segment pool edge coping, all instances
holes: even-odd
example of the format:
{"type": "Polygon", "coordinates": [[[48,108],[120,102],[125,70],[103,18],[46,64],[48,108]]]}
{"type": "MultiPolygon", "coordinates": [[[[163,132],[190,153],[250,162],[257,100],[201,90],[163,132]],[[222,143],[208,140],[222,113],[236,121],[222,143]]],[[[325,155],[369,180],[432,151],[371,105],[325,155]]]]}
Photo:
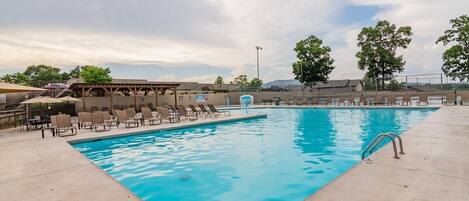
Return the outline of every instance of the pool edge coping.
{"type": "Polygon", "coordinates": [[[79,139],[74,139],[66,140],[67,143],[71,145],[79,143],[94,141],[94,140],[109,139],[138,135],[145,134],[153,132],[159,132],[168,131],[187,128],[202,126],[223,123],[240,121],[244,120],[262,118],[266,118],[268,114],[245,114],[245,115],[238,117],[231,118],[225,119],[213,120],[215,121],[200,122],[192,121],[195,123],[180,125],[174,125],[170,127],[164,128],[151,128],[144,130],[127,132],[125,131],[114,134],[104,136],[88,137],[83,138],[79,139]]]}

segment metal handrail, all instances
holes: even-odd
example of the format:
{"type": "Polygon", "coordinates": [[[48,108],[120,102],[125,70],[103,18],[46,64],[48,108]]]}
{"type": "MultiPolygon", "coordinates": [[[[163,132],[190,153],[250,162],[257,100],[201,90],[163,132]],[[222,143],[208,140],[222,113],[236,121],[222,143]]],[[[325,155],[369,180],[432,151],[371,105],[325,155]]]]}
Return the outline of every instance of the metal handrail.
{"type": "MultiPolygon", "coordinates": [[[[405,154],[403,150],[403,146],[401,137],[394,132],[388,132],[390,133],[385,133],[392,136],[393,136],[398,139],[400,150],[399,154],[405,155],[403,154],[405,154]]],[[[369,153],[371,154],[375,149],[378,146],[374,146],[374,147],[370,149],[369,153]]],[[[384,139],[384,137],[382,137],[377,144],[381,143],[384,139]]]]}
{"type": "Polygon", "coordinates": [[[394,139],[393,136],[398,138],[399,140],[401,151],[401,152],[399,153],[404,154],[402,146],[402,142],[401,138],[395,133],[391,132],[389,133],[382,133],[376,136],[372,141],[365,149],[362,154],[362,160],[365,158],[366,152],[370,150],[370,154],[372,153],[372,149],[373,151],[386,137],[390,139],[393,145],[394,157],[395,159],[399,159],[399,156],[398,156],[396,144],[394,139]]]}

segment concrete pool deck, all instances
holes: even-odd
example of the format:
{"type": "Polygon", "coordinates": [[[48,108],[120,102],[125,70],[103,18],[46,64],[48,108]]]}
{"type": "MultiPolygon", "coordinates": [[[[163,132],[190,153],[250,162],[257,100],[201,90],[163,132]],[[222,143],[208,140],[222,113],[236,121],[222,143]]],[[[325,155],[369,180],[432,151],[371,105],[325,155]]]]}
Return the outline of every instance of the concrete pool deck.
{"type": "Polygon", "coordinates": [[[40,131],[19,132],[19,128],[0,131],[0,200],[11,201],[63,201],[67,200],[80,201],[121,201],[140,200],[137,196],[111,177],[101,170],[92,162],[72,147],[68,142],[73,142],[135,134],[152,131],[175,129],[187,127],[254,118],[266,116],[261,114],[234,114],[230,117],[208,118],[202,118],[196,121],[183,121],[179,123],[167,123],[157,126],[144,126],[129,129],[121,128],[105,132],[93,132],[83,129],[79,130],[78,135],[67,137],[52,137],[50,131],[46,131],[46,137],[42,140],[40,131]]]}
{"type": "Polygon", "coordinates": [[[363,161],[306,199],[310,201],[415,201],[469,201],[469,107],[459,106],[446,106],[431,114],[423,121],[400,136],[403,140],[405,154],[399,159],[393,159],[391,142],[370,156],[371,161],[363,161]]]}
{"type": "MultiPolygon", "coordinates": [[[[445,106],[430,115],[421,123],[405,132],[402,136],[406,154],[398,160],[392,158],[392,148],[391,144],[386,145],[371,156],[372,162],[363,161],[327,185],[306,200],[315,201],[352,201],[356,200],[411,201],[436,200],[440,201],[469,200],[469,107],[445,106]]],[[[114,129],[108,132],[95,133],[90,131],[80,130],[77,136],[52,138],[48,130],[45,139],[41,139],[40,131],[26,132],[21,133],[16,129],[12,129],[0,131],[0,200],[16,201],[43,200],[51,201],[60,200],[94,201],[107,200],[115,201],[126,200],[140,200],[135,195],[96,166],[72,147],[68,142],[73,141],[116,136],[131,132],[143,132],[160,128],[169,129],[175,126],[191,126],[215,122],[219,120],[232,121],[238,118],[254,118],[254,117],[234,115],[230,118],[204,119],[192,122],[187,121],[177,124],[165,124],[161,126],[146,126],[133,129],[114,129]]]]}

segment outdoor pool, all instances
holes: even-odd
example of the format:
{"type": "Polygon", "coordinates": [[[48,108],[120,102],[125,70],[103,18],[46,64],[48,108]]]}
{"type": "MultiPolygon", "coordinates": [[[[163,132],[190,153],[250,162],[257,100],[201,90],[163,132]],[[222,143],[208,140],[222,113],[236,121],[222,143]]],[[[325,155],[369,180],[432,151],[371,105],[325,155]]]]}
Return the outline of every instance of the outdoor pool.
{"type": "Polygon", "coordinates": [[[400,109],[325,109],[279,109],[254,109],[249,112],[267,113],[267,118],[262,118],[151,133],[91,142],[80,143],[72,145],[103,170],[121,183],[145,201],[194,200],[200,201],[211,200],[235,201],[282,200],[303,200],[361,161],[361,152],[378,133],[391,131],[401,133],[415,125],[436,109],[423,108],[419,109],[404,108],[400,109]]]}

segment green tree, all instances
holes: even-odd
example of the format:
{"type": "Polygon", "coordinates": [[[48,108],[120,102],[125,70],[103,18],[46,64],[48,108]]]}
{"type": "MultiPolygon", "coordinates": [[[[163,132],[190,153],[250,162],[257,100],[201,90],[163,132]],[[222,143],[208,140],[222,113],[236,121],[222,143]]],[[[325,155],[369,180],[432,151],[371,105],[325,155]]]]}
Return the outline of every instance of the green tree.
{"type": "Polygon", "coordinates": [[[330,47],[323,45],[321,40],[316,37],[312,35],[306,39],[299,41],[294,49],[296,53],[297,61],[293,65],[293,72],[295,75],[295,79],[299,80],[301,83],[308,82],[323,82],[328,80],[328,76],[332,71],[335,67],[333,66],[334,60],[330,55],[331,51],[330,47]]]}
{"type": "Polygon", "coordinates": [[[15,84],[25,85],[29,85],[30,82],[29,77],[20,72],[16,72],[18,73],[10,74],[6,74],[1,77],[0,76],[0,80],[1,80],[4,82],[15,84]]]}
{"type": "Polygon", "coordinates": [[[445,46],[451,43],[454,44],[442,54],[443,64],[442,69],[445,74],[450,77],[454,80],[457,78],[462,81],[469,80],[469,15],[463,15],[450,21],[451,26],[452,24],[452,28],[445,31],[443,36],[439,37],[436,43],[441,43],[445,46]]]}
{"type": "Polygon", "coordinates": [[[80,78],[80,74],[81,70],[83,67],[79,66],[77,66],[72,70],[68,73],[68,74],[70,78],[80,78]]]}
{"type": "Polygon", "coordinates": [[[251,80],[249,84],[250,87],[253,88],[259,88],[263,83],[263,81],[257,78],[255,78],[251,80]]]}
{"type": "Polygon", "coordinates": [[[358,66],[360,70],[366,70],[365,78],[376,79],[381,78],[381,82],[380,86],[381,90],[384,90],[384,84],[385,80],[391,80],[395,72],[400,72],[404,70],[405,62],[402,55],[397,55],[396,50],[399,48],[406,48],[411,41],[412,30],[410,26],[397,27],[393,24],[391,24],[387,21],[378,21],[375,27],[366,27],[362,29],[358,36],[358,46],[361,50],[355,55],[358,59],[358,66]]]}
{"type": "Polygon", "coordinates": [[[87,83],[109,83],[112,81],[112,77],[110,75],[111,72],[109,68],[104,68],[93,66],[92,66],[86,65],[88,66],[83,66],[80,73],[80,77],[87,83]]]}
{"type": "Polygon", "coordinates": [[[28,85],[36,87],[42,87],[49,83],[54,83],[61,82],[63,81],[63,77],[61,73],[59,68],[45,65],[40,64],[42,65],[35,65],[27,67],[23,74],[28,77],[29,77],[28,84],[28,85]]]}
{"type": "Polygon", "coordinates": [[[220,76],[218,76],[215,81],[215,84],[220,85],[224,84],[224,81],[222,77],[220,76]]]}
{"type": "Polygon", "coordinates": [[[239,75],[239,76],[235,78],[233,83],[238,87],[238,88],[243,89],[247,88],[249,86],[249,82],[246,75],[239,75]]]}
{"type": "Polygon", "coordinates": [[[392,81],[391,79],[388,85],[388,90],[393,91],[397,91],[402,89],[403,88],[402,84],[400,84],[397,80],[393,79],[392,81]]]}

